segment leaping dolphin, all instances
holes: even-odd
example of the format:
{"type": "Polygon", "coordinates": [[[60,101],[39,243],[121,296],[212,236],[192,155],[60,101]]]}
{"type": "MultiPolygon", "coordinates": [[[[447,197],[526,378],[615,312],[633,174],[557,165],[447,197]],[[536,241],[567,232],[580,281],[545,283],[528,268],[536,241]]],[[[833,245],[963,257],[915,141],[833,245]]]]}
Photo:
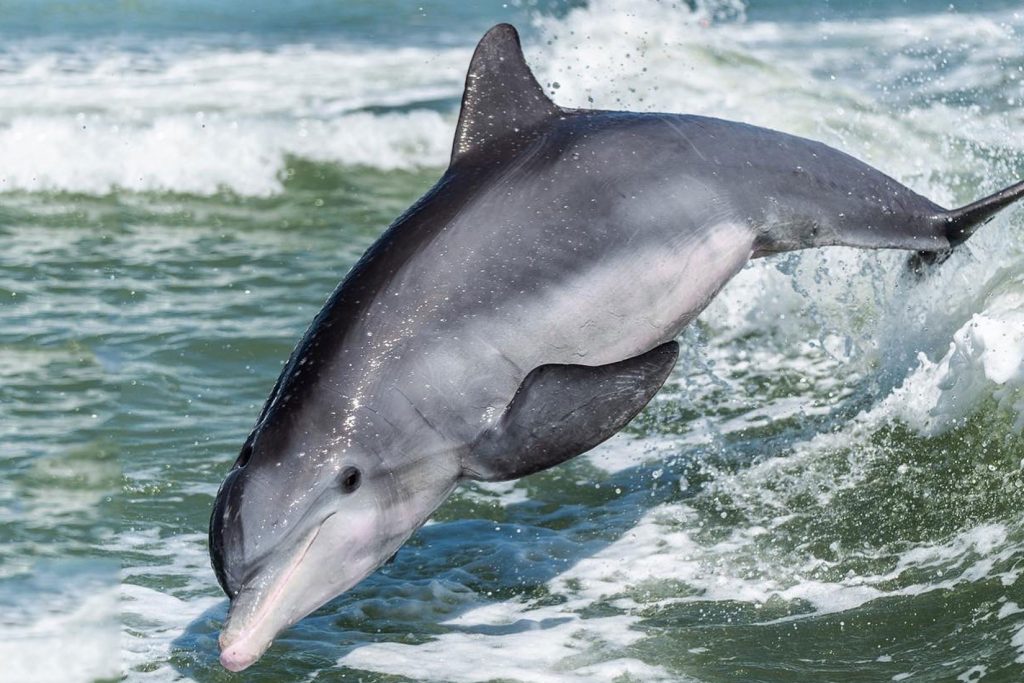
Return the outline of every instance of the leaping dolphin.
{"type": "Polygon", "coordinates": [[[485,34],[471,60],[449,167],[434,187],[397,220],[363,256],[320,310],[286,365],[216,498],[208,534],[213,568],[232,604],[220,640],[222,665],[236,672],[256,662],[280,631],[358,583],[393,555],[463,479],[509,480],[543,470],[585,452],[622,429],[660,389],[678,357],[677,335],[750,259],[792,250],[831,245],[913,250],[926,261],[962,242],[996,212],[1024,195],[1024,182],[960,209],[946,210],[878,171],[825,144],[745,124],[689,115],[565,109],[550,101],[526,65],[515,28],[502,23],[485,34]]]}

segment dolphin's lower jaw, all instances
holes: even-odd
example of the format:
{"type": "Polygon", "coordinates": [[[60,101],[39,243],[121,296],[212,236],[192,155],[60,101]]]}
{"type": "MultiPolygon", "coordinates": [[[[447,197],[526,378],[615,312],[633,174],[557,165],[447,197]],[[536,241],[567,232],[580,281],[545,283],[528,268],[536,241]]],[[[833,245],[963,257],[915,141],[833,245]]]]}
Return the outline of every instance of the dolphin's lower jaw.
{"type": "Polygon", "coordinates": [[[232,600],[227,619],[218,641],[221,650],[220,659],[223,666],[232,671],[241,671],[256,662],[269,647],[277,634],[317,608],[333,595],[315,604],[303,604],[293,596],[293,585],[301,582],[306,559],[327,522],[332,518],[332,513],[318,524],[298,547],[291,560],[278,570],[262,571],[243,585],[232,600]]]}
{"type": "MultiPolygon", "coordinates": [[[[221,664],[230,671],[242,671],[257,661],[270,646],[278,633],[303,617],[308,612],[294,613],[282,598],[292,573],[288,573],[275,583],[274,587],[266,592],[253,587],[243,588],[231,603],[227,619],[218,640],[221,664]]],[[[297,561],[292,567],[297,567],[297,561]]]]}
{"type": "Polygon", "coordinates": [[[298,543],[287,561],[273,566],[264,566],[244,583],[232,600],[219,640],[221,665],[232,671],[240,671],[254,664],[270,646],[278,634],[339,595],[349,590],[369,575],[397,550],[407,536],[389,537],[387,543],[372,547],[372,551],[349,558],[339,567],[337,549],[347,547],[371,548],[359,537],[379,533],[372,525],[330,513],[298,543]]]}
{"type": "Polygon", "coordinates": [[[221,653],[219,659],[222,666],[231,672],[239,672],[249,667],[259,659],[273,641],[268,639],[262,645],[255,643],[248,639],[243,639],[230,644],[226,644],[225,633],[222,633],[219,642],[221,653]]]}

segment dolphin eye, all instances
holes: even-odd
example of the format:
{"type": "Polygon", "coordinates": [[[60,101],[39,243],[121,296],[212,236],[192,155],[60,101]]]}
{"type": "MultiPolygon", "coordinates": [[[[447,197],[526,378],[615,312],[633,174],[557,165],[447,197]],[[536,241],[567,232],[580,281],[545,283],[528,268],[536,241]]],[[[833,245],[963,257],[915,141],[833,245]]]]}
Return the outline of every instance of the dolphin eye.
{"type": "Polygon", "coordinates": [[[360,486],[361,480],[361,471],[355,467],[350,466],[343,469],[339,479],[341,491],[347,494],[354,492],[360,486]]]}

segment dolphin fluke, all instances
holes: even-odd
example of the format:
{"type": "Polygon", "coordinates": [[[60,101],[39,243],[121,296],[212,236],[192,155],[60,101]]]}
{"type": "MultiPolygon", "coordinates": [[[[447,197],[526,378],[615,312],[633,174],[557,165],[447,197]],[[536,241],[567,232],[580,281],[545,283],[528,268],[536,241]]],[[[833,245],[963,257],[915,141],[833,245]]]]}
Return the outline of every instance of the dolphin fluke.
{"type": "Polygon", "coordinates": [[[951,246],[956,246],[967,240],[978,228],[991,220],[1000,211],[1024,197],[1024,181],[1017,183],[989,196],[957,209],[950,210],[945,217],[948,225],[947,236],[951,246]]]}
{"type": "Polygon", "coordinates": [[[918,276],[923,275],[928,267],[943,263],[950,257],[953,249],[967,240],[982,226],[991,221],[998,212],[1024,197],[1024,180],[986,197],[959,208],[942,212],[938,217],[939,221],[945,224],[945,236],[949,244],[947,248],[935,251],[920,251],[910,256],[907,263],[908,270],[918,276]]]}

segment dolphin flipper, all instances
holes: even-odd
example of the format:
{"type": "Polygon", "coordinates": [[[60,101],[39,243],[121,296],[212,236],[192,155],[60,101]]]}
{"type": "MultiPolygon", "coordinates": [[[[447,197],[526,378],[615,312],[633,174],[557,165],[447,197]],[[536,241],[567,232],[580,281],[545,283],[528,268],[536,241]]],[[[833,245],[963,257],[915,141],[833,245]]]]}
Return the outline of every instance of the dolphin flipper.
{"type": "Polygon", "coordinates": [[[618,432],[649,402],[665,382],[678,357],[678,343],[670,341],[636,357],[603,366],[552,364],[537,367],[527,375],[504,413],[495,424],[476,439],[463,462],[464,477],[492,481],[514,479],[549,468],[585,452],[618,432]]]}

